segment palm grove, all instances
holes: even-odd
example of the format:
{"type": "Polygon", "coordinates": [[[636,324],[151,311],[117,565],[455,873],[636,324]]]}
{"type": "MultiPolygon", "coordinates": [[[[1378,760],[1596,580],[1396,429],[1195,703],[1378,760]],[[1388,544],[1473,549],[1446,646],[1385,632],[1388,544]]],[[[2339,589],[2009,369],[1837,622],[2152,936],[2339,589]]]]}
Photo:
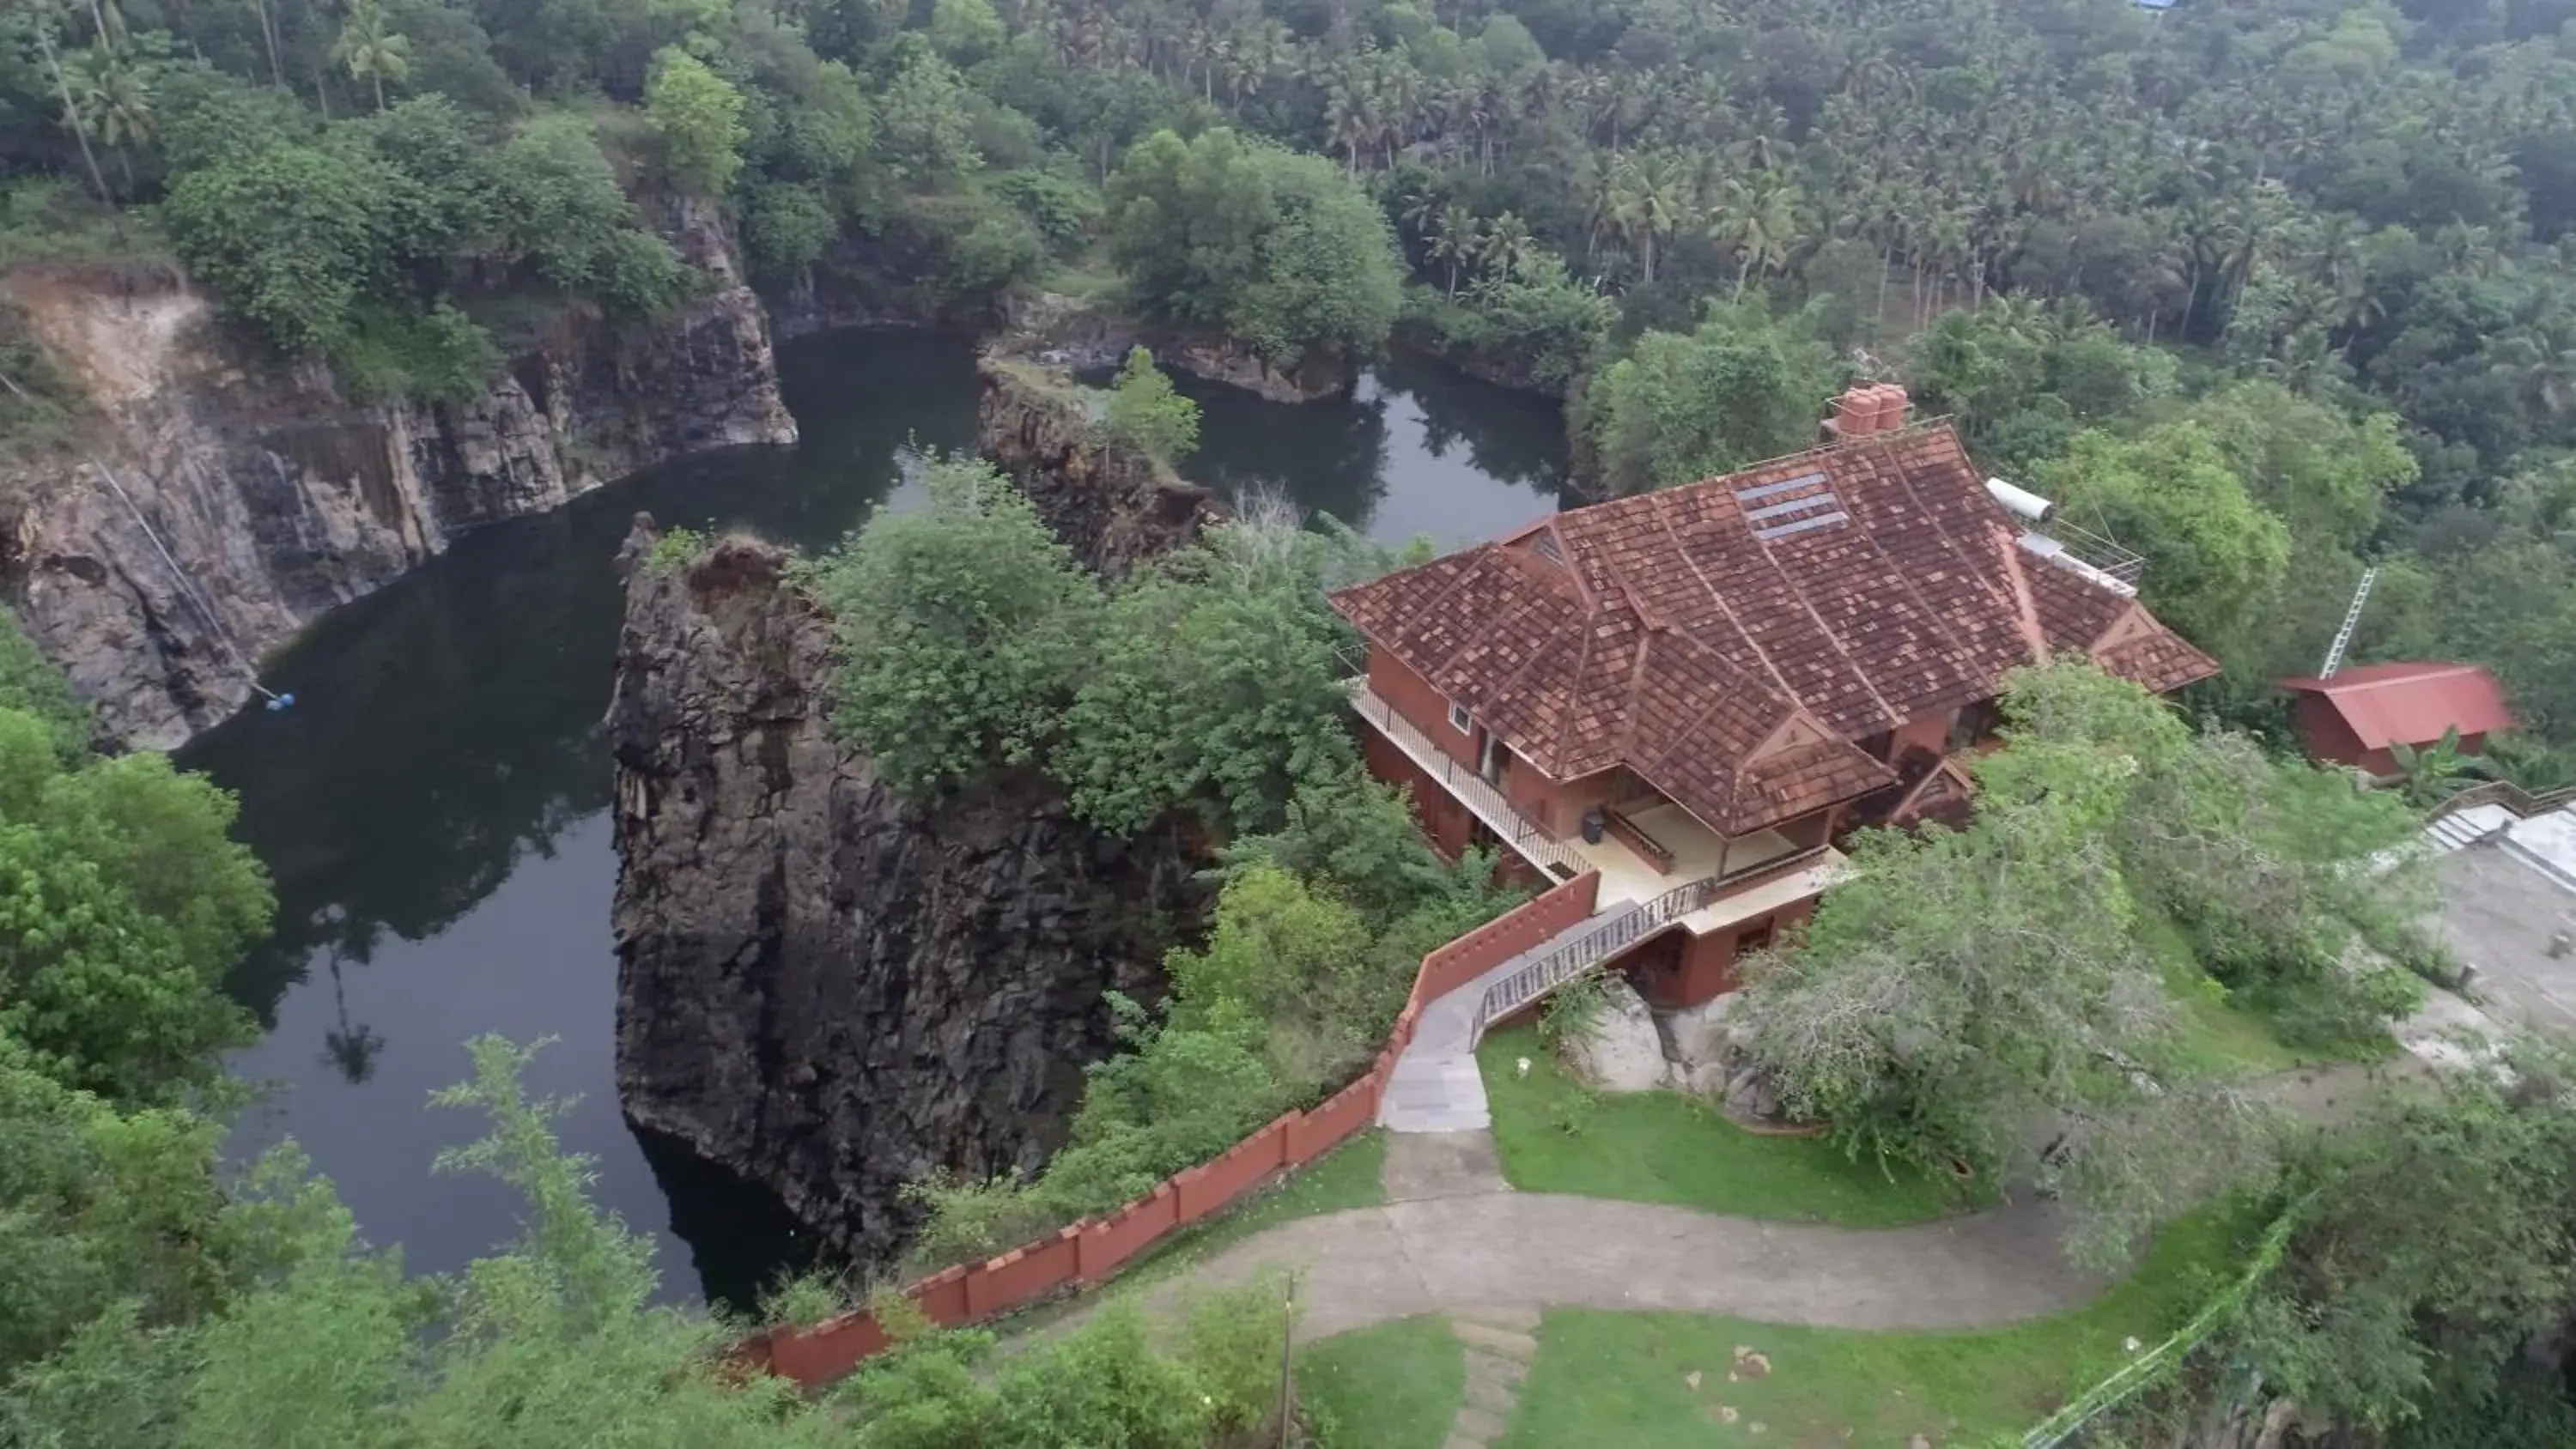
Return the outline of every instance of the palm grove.
{"type": "MultiPolygon", "coordinates": [[[[1897,378],[1960,423],[1981,459],[2147,554],[2149,602],[2228,666],[2191,704],[2239,731],[2202,734],[2080,675],[2034,677],[1969,830],[1866,847],[1856,881],[1756,997],[1793,1090],[1861,1150],[2007,1173],[2053,1128],[2041,1170],[2124,1242],[2205,1169],[2306,1205],[2289,1272],[2249,1315],[2265,1372],[2362,1423],[2534,1409],[2508,1366],[2571,1282],[2564,1208],[2521,1187],[2570,1170],[2567,1119],[2546,1090],[2392,1106],[2332,1148],[2272,1139],[2178,1053],[2167,985],[2235,993],[2323,1041],[2403,1006],[2402,979],[2341,969],[2355,937],[2404,947],[2349,875],[2351,855],[2403,830],[2381,802],[2264,756],[2281,723],[2266,679],[2312,666],[2365,564],[2382,566],[2359,651],[2471,657],[2499,670],[2533,734],[2502,762],[2535,786],[2565,780],[2576,720],[2576,7],[2562,0],[2453,5],[2036,3],[1124,3],[313,0],[22,0],[0,17],[0,265],[179,260],[277,360],[322,357],[361,396],[460,397],[561,319],[648,322],[709,285],[692,233],[721,220],[771,295],[840,287],[963,318],[1010,289],[1050,288],[1249,348],[1283,369],[1364,359],[1397,338],[1564,400],[1581,473],[1599,491],[1661,487],[1804,444],[1821,399],[1854,372],[1897,378]],[[1850,993],[1907,991],[1902,1034],[1814,1036],[1850,993]],[[2474,1218],[2488,1235],[2467,1279],[2442,1271],[2441,1235],[2474,1218]],[[2446,1195],[2412,1214],[2371,1183],[2430,1179],[2446,1195]],[[2176,1103],[2247,1130],[2178,1142],[2176,1103]]],[[[306,1409],[338,1439],[544,1439],[610,1416],[641,1434],[821,1436],[822,1422],[666,1369],[708,1342],[704,1324],[648,1310],[634,1246],[587,1211],[495,1045],[461,1099],[495,1115],[492,1144],[463,1161],[510,1174],[540,1205],[532,1245],[452,1284],[408,1284],[289,1163],[216,1191],[210,1121],[230,1095],[210,1057],[240,1029],[208,985],[266,915],[256,869],[223,841],[220,797],[148,763],[89,759],[58,689],[31,663],[8,671],[18,713],[5,816],[26,854],[5,993],[9,1427],[34,1443],[246,1443],[306,1409]]],[[[876,623],[844,640],[852,669],[913,690],[842,724],[921,792],[1035,770],[1103,831],[1193,826],[1230,841],[1213,929],[1174,948],[1172,1001],[1132,1015],[1138,1049],[1102,1070],[1065,1156],[1035,1184],[929,1184],[931,1254],[968,1252],[1113,1201],[1345,1072],[1400,998],[1411,952],[1504,903],[1420,850],[1396,803],[1356,779],[1326,685],[1333,630],[1308,596],[1347,561],[1255,531],[1111,586],[1072,570],[990,476],[950,467],[926,511],[819,565],[812,587],[876,623]]],[[[876,1443],[1049,1442],[1044,1373],[977,1374],[943,1341],[852,1390],[876,1443]]],[[[0,443],[53,446],[82,404],[0,310],[0,443]]],[[[1180,1359],[1115,1335],[1065,1349],[1133,1388],[1120,1413],[1241,1369],[1215,1330],[1180,1359]]],[[[1149,398],[1130,431],[1170,455],[1187,433],[1149,398]]],[[[1116,1432],[1180,1444],[1226,1425],[1184,1415],[1116,1432]]]]}

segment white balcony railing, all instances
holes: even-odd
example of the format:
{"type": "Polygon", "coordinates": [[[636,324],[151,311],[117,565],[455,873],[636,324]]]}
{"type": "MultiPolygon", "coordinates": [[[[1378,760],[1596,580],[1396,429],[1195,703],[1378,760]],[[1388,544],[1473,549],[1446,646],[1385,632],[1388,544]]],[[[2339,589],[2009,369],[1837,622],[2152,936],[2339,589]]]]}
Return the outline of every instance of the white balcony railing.
{"type": "Polygon", "coordinates": [[[1368,687],[1364,679],[1347,682],[1354,707],[1367,722],[1383,734],[1509,846],[1543,872],[1557,879],[1569,879],[1589,868],[1580,855],[1552,839],[1512,806],[1496,787],[1446,753],[1368,687]]]}

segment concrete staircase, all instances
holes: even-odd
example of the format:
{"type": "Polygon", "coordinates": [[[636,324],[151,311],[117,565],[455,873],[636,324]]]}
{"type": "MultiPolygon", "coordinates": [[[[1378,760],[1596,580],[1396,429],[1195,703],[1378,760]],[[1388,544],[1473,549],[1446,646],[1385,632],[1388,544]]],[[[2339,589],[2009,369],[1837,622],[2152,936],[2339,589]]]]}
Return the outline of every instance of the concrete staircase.
{"type": "Polygon", "coordinates": [[[2442,816],[2424,830],[2425,837],[2434,855],[2446,854],[2473,844],[2511,826],[2517,818],[2503,805],[2476,805],[2442,816]]]}

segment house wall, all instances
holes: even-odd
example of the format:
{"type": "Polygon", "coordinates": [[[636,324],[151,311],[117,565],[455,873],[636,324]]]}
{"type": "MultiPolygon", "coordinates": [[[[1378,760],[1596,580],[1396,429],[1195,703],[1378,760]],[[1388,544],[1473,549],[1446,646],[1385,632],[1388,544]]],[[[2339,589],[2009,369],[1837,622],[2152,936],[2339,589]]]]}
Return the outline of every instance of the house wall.
{"type": "Polygon", "coordinates": [[[1899,759],[1911,748],[1921,748],[1943,753],[1954,710],[1944,709],[1915,717],[1894,731],[1887,759],[1891,761],[1899,759]]]}
{"type": "Polygon", "coordinates": [[[2293,708],[2294,718],[2310,753],[2320,761],[2363,768],[2375,775],[2391,773],[2396,769],[2394,758],[2386,749],[2372,750],[2365,747],[2340,714],[2325,697],[2311,693],[2298,694],[2293,708]]]}
{"type": "Polygon", "coordinates": [[[1452,758],[1472,770],[1477,761],[1477,741],[1453,728],[1447,719],[1448,699],[1413,669],[1373,645],[1368,649],[1366,674],[1369,688],[1452,758]]]}
{"type": "MultiPolygon", "coordinates": [[[[1486,732],[1479,722],[1472,734],[1461,733],[1448,722],[1448,699],[1407,665],[1373,646],[1368,653],[1367,676],[1371,689],[1457,763],[1472,772],[1480,764],[1486,732]]],[[[1507,800],[1551,838],[1563,838],[1574,831],[1583,811],[1607,793],[1611,771],[1582,782],[1560,783],[1507,748],[1499,787],[1507,800]]],[[[1440,836],[1434,836],[1452,856],[1458,847],[1440,836]]]]}
{"type": "Polygon", "coordinates": [[[1793,819],[1773,828],[1794,845],[1801,848],[1810,848],[1826,844],[1840,807],[1836,806],[1793,819]]]}
{"type": "Polygon", "coordinates": [[[1815,900],[1811,898],[1722,930],[1696,936],[1685,930],[1668,931],[1645,942],[1613,963],[1617,969],[1627,971],[1642,995],[1656,1007],[1678,1009],[1692,1007],[1742,987],[1739,959],[1747,939],[1758,939],[1767,926],[1773,945],[1806,925],[1813,915],[1815,900]]]}
{"type": "Polygon", "coordinates": [[[1517,852],[1501,844],[1457,797],[1431,777],[1397,745],[1373,728],[1361,729],[1363,765],[1374,778],[1405,789],[1416,824],[1432,847],[1447,860],[1455,861],[1469,845],[1484,844],[1497,850],[1496,880],[1540,892],[1559,884],[1517,852]]]}
{"type": "Polygon", "coordinates": [[[1468,846],[1477,823],[1468,808],[1412,760],[1401,748],[1374,728],[1361,729],[1363,763],[1374,778],[1406,789],[1417,825],[1431,845],[1446,859],[1455,860],[1468,846]]]}

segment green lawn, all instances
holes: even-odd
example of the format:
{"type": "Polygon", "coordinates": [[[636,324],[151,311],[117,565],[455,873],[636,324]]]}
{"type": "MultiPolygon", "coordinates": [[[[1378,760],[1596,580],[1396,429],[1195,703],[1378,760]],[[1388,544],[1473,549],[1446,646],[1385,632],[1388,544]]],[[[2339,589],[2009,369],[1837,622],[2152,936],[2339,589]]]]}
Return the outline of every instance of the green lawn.
{"type": "Polygon", "coordinates": [[[1693,1099],[1677,1093],[1590,1094],[1541,1046],[1532,1027],[1495,1032],[1478,1051],[1504,1175],[1514,1188],[1668,1204],[1731,1215],[1858,1227],[1892,1226],[1940,1217],[1973,1205],[1959,1187],[1918,1176],[1892,1179],[1873,1162],[1856,1162],[1822,1139],[1761,1136],[1744,1130],[1693,1099]],[[1524,1056],[1533,1063],[1526,1079],[1517,1075],[1514,1062],[1524,1056]]]}
{"type": "Polygon", "coordinates": [[[1551,1310],[1537,1333],[1540,1349],[1517,1414],[1497,1449],[1548,1449],[1597,1444],[1633,1449],[1737,1444],[1763,1449],[1898,1449],[1920,1432],[1937,1445],[1981,1447],[2031,1426],[2128,1359],[2127,1338],[2150,1348],[2188,1320],[2224,1282],[2253,1235],[2245,1217],[2213,1210],[2182,1220],[2160,1236],[2132,1275],[2087,1308],[2003,1330],[1962,1333],[1871,1333],[1800,1328],[1689,1314],[1551,1310]],[[1735,1362],[1738,1346],[1760,1354],[1768,1368],[1735,1362]]]}
{"type": "Polygon", "coordinates": [[[1337,1336],[1306,1348],[1298,1354],[1296,1387],[1298,1397],[1320,1449],[1440,1449],[1465,1394],[1464,1348],[1441,1316],[1427,1316],[1394,1321],[1337,1336]]]}

